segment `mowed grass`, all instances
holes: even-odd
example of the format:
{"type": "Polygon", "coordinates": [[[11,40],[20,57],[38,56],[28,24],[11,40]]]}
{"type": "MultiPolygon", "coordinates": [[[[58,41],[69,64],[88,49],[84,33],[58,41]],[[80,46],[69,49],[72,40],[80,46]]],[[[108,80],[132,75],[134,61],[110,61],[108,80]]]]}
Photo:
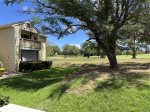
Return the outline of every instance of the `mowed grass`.
{"type": "Polygon", "coordinates": [[[0,93],[6,96],[10,96],[10,103],[14,103],[20,105],[38,109],[43,110],[47,112],[150,112],[150,55],[138,55],[136,59],[131,59],[131,56],[117,56],[120,68],[116,70],[110,70],[108,67],[108,63],[107,59],[100,59],[96,57],[87,58],[83,57],[73,57],[65,58],[60,56],[56,57],[49,57],[53,61],[54,66],[51,68],[46,70],[36,71],[31,73],[25,74],[22,76],[10,78],[8,79],[0,80],[0,93]]]}
{"type": "MultiPolygon", "coordinates": [[[[107,58],[100,58],[97,56],[92,56],[89,58],[84,57],[80,56],[76,57],[70,57],[64,58],[64,56],[52,56],[54,57],[49,57],[48,60],[52,60],[53,61],[53,65],[56,66],[61,66],[66,63],[75,64],[83,64],[87,63],[88,64],[98,64],[102,65],[105,64],[109,65],[107,64],[109,63],[107,58]]],[[[141,55],[137,55],[137,59],[132,59],[132,56],[130,55],[119,55],[117,56],[118,62],[118,63],[129,62],[134,62],[143,63],[148,62],[148,61],[150,58],[150,54],[139,54],[141,55]]]]}

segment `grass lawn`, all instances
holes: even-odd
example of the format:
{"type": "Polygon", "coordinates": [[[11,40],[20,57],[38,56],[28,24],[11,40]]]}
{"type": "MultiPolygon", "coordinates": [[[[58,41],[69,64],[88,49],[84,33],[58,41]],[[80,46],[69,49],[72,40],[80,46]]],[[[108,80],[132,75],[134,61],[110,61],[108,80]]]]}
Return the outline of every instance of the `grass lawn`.
{"type": "Polygon", "coordinates": [[[51,69],[45,70],[37,71],[20,76],[7,79],[0,80],[0,94],[10,96],[10,102],[20,105],[34,108],[47,111],[45,112],[150,112],[150,55],[138,55],[137,59],[131,59],[131,56],[118,56],[119,69],[114,71],[108,68],[108,63],[107,59],[99,59],[96,57],[87,58],[81,57],[74,57],[68,58],[60,57],[51,57],[50,59],[54,61],[54,65],[51,69]]]}
{"type": "MultiPolygon", "coordinates": [[[[53,57],[49,57],[48,60],[52,60],[53,61],[53,65],[56,66],[61,66],[65,63],[68,62],[66,63],[75,64],[86,64],[84,63],[91,64],[102,64],[100,65],[107,64],[107,66],[109,62],[108,61],[106,58],[102,59],[98,58],[97,56],[93,56],[89,58],[83,57],[72,57],[64,58],[64,56],[55,56],[53,57]]],[[[141,55],[137,55],[137,59],[136,60],[134,59],[130,59],[133,57],[130,55],[118,55],[117,58],[119,63],[128,62],[132,62],[143,63],[147,62],[148,59],[150,59],[150,54],[139,54],[141,55]]]]}

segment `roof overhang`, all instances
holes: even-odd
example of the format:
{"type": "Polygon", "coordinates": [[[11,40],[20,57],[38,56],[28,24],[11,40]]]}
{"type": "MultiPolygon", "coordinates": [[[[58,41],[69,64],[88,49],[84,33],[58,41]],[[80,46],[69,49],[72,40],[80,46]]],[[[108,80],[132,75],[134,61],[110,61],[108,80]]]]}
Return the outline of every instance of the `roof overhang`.
{"type": "Polygon", "coordinates": [[[33,25],[31,23],[28,19],[27,21],[22,21],[8,24],[0,26],[0,30],[2,28],[13,27],[23,24],[24,24],[28,23],[32,25],[33,28],[37,31],[39,35],[44,37],[47,38],[47,36],[43,34],[33,25]]]}

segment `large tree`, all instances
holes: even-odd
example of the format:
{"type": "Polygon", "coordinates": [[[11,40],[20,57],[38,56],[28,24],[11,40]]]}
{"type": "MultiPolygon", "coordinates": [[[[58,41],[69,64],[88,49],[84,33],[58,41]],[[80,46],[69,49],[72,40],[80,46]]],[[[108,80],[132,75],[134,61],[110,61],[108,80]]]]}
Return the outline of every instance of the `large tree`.
{"type": "Polygon", "coordinates": [[[60,55],[61,53],[61,52],[60,48],[56,45],[52,45],[48,43],[47,42],[46,49],[47,57],[53,56],[56,55],[60,55]]]}
{"type": "Polygon", "coordinates": [[[95,42],[87,41],[85,42],[81,45],[81,54],[87,57],[88,58],[91,56],[97,55],[97,44],[95,42]]]}
{"type": "Polygon", "coordinates": [[[141,16],[140,17],[140,21],[139,21],[142,27],[142,30],[140,32],[141,36],[143,37],[141,41],[143,42],[143,47],[145,48],[145,52],[146,54],[149,50],[150,40],[150,3],[149,5],[150,1],[150,0],[148,1],[147,2],[147,3],[142,6],[141,16]]]}
{"type": "Polygon", "coordinates": [[[67,44],[63,46],[63,54],[67,56],[78,56],[80,53],[80,49],[77,47],[73,45],[69,45],[67,44]]]}
{"type": "MultiPolygon", "coordinates": [[[[121,28],[130,20],[134,18],[139,16],[141,7],[147,0],[34,0],[36,5],[36,9],[31,11],[41,15],[41,22],[42,28],[45,32],[46,33],[56,35],[59,37],[63,37],[65,35],[71,34],[81,29],[83,30],[92,32],[94,36],[95,37],[91,39],[94,39],[103,50],[107,56],[110,63],[110,68],[117,68],[118,64],[117,65],[116,52],[116,42],[118,38],[117,34],[120,28],[121,28]]],[[[25,1],[23,0],[5,0],[7,4],[21,1],[25,1]]]]}
{"type": "Polygon", "coordinates": [[[127,49],[125,50],[130,50],[132,53],[132,58],[134,59],[136,58],[137,50],[139,50],[140,46],[142,42],[141,40],[142,38],[140,34],[140,30],[142,30],[142,28],[140,24],[134,24],[134,26],[132,22],[131,21],[129,25],[126,25],[122,28],[121,29],[119,33],[120,38],[119,38],[117,42],[118,46],[120,45],[120,47],[123,46],[122,49],[124,46],[124,50],[127,49]]]}

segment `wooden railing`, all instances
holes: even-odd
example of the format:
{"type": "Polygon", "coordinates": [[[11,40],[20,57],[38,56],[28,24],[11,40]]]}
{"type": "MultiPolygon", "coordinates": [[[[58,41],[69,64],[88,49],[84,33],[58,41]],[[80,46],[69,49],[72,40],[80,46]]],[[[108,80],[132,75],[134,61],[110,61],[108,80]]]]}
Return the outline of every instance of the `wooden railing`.
{"type": "Polygon", "coordinates": [[[40,50],[41,48],[41,42],[39,41],[30,40],[22,38],[21,37],[20,43],[20,47],[21,49],[32,50],[40,50]]]}

